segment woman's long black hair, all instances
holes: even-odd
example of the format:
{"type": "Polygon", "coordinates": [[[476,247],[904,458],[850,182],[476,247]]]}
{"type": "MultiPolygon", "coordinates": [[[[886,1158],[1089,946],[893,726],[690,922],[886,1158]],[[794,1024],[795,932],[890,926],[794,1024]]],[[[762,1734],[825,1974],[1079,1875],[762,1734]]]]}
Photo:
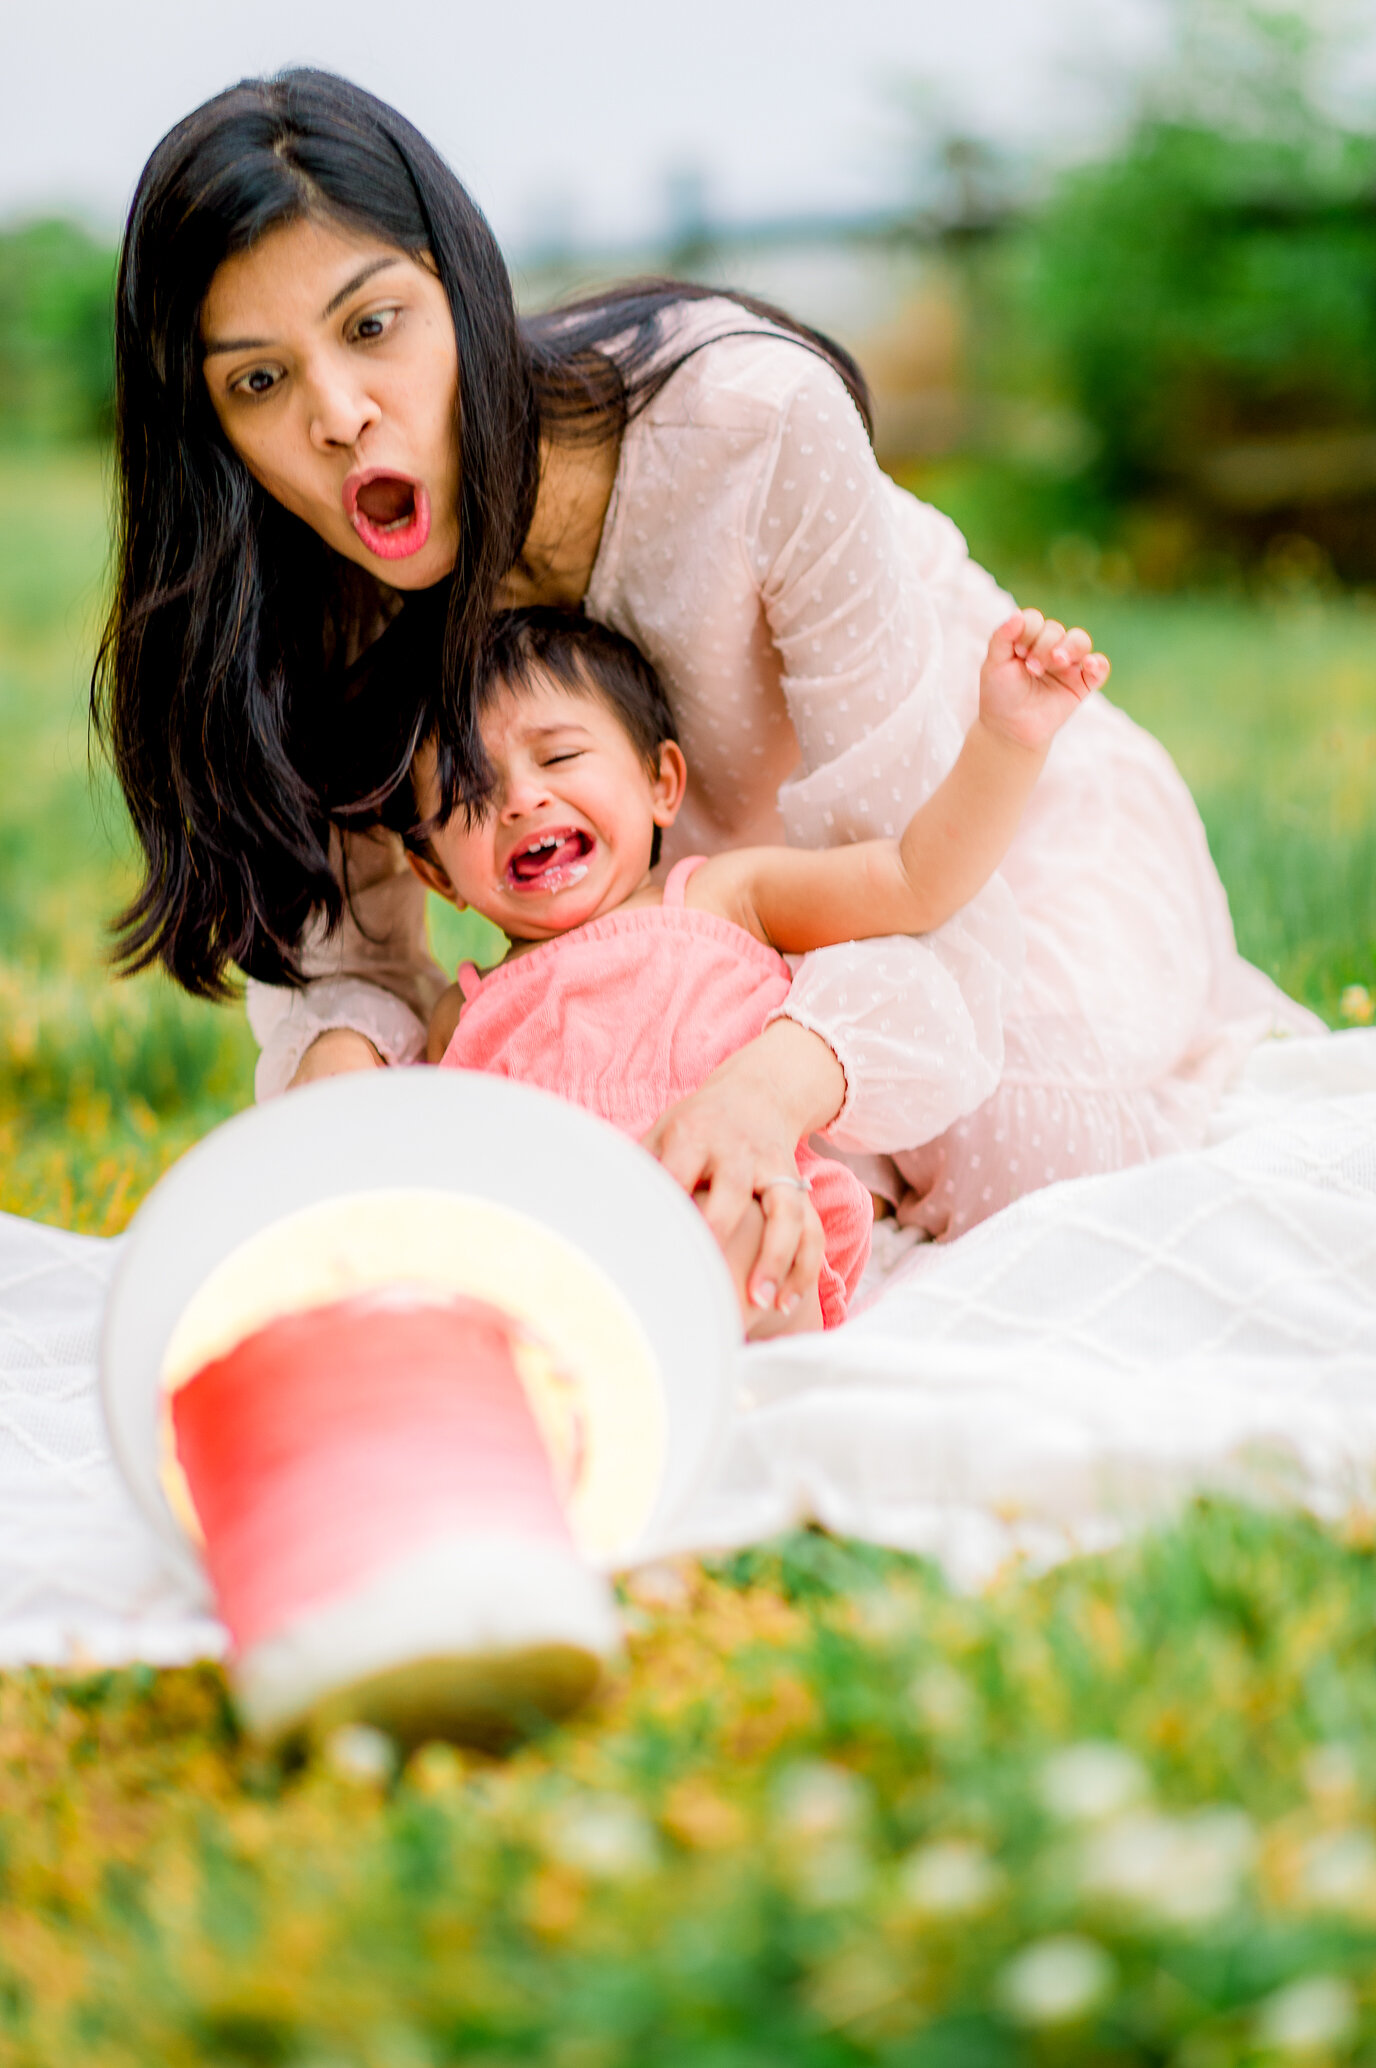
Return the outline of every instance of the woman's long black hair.
{"type": "MultiPolygon", "coordinates": [[[[298,940],[312,914],[338,924],[344,901],[329,850],[331,825],[360,821],[403,782],[418,740],[436,740],[444,811],[481,801],[490,780],[468,688],[500,580],[519,560],[536,505],[540,439],[614,441],[689,355],[664,350],[661,319],[675,305],[722,291],[663,280],[636,282],[537,318],[518,319],[504,262],[485,220],[433,147],[394,110],[338,77],[310,69],[236,85],[195,111],[159,144],[139,181],[124,240],[116,307],[120,519],[116,591],[93,678],[92,716],[122,784],[146,862],[143,885],[116,923],[118,960],[129,971],[160,962],[192,994],[224,996],[230,966],[271,982],[301,982],[298,940]],[[458,562],[445,584],[409,597],[384,632],[379,587],[259,488],[221,433],[202,377],[199,310],[217,266],[276,227],[307,217],[334,219],[432,261],[452,309],[460,372],[458,562]]],[[[763,302],[730,297],[832,362],[868,421],[868,400],[859,370],[839,347],[763,302]]]]}

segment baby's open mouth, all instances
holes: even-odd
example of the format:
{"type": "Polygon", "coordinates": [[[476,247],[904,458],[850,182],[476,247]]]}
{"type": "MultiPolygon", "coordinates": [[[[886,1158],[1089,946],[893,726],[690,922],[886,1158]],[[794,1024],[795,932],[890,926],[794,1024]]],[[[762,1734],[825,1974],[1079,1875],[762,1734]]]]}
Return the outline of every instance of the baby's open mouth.
{"type": "Polygon", "coordinates": [[[346,513],[357,535],[375,556],[386,559],[400,559],[420,550],[428,538],[430,529],[429,498],[423,484],[405,476],[382,469],[369,469],[352,474],[344,484],[343,498],[346,513]]]}
{"type": "Polygon", "coordinates": [[[508,887],[522,891],[551,893],[566,889],[583,879],[588,873],[587,857],[592,853],[592,837],[580,829],[567,827],[551,829],[530,837],[511,853],[505,868],[508,887]]]}

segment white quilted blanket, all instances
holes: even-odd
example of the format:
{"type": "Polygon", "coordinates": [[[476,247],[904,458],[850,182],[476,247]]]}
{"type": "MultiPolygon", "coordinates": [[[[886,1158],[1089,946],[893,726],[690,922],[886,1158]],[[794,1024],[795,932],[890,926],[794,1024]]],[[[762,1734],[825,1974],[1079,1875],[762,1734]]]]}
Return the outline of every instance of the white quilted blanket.
{"type": "MultiPolygon", "coordinates": [[[[1329,1517],[1376,1495],[1376,1031],[1268,1045],[1219,1109],[1210,1147],[1111,1176],[1068,1182],[1033,1195],[950,1247],[909,1248],[884,1227],[870,1300],[842,1330],[744,1352],[740,1407],[714,1473],[664,1549],[740,1544],[810,1515],[841,1531],[933,1554],[959,1582],[977,1583],[1015,1552],[1042,1562],[1099,1546],[1204,1487],[1306,1506],[1329,1517]]],[[[221,1632],[128,1502],[108,1449],[96,1396],[94,1362],[100,1310],[119,1246],[0,1216],[0,1662],[185,1658],[221,1649],[221,1632]]]]}

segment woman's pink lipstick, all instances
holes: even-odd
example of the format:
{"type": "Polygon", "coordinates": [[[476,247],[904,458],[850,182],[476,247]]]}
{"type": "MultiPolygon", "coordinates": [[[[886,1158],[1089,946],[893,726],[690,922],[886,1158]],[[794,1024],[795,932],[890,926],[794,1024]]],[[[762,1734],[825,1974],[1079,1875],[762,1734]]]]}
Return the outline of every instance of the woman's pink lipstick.
{"type": "Polygon", "coordinates": [[[343,487],[344,509],[355,531],[370,552],[381,559],[396,560],[415,555],[426,543],[430,534],[431,516],[428,493],[422,483],[392,470],[373,467],[350,474],[343,487]]]}

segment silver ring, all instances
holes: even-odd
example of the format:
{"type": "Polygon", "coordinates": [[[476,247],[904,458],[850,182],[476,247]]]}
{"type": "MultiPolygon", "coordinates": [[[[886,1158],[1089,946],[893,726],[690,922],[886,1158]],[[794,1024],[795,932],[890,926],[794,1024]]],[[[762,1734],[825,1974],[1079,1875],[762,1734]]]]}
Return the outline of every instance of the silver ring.
{"type": "Polygon", "coordinates": [[[796,1189],[806,1194],[810,1194],[810,1185],[805,1179],[795,1174],[786,1174],[772,1177],[761,1182],[755,1189],[756,1197],[774,1186],[782,1186],[796,1189]]]}

